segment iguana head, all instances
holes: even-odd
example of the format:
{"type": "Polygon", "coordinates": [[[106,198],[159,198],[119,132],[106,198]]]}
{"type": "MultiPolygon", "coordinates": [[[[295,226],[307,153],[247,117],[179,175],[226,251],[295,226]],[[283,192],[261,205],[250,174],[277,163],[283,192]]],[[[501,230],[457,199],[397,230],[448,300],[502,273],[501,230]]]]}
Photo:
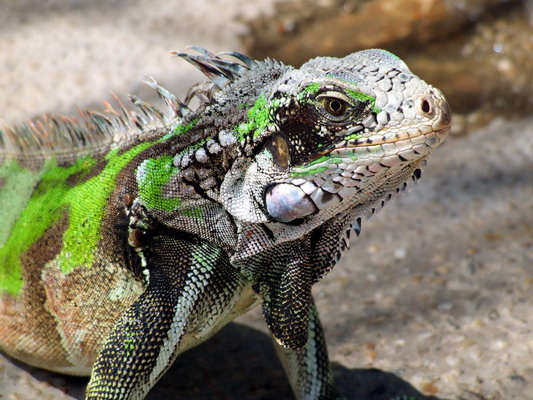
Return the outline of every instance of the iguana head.
{"type": "Polygon", "coordinates": [[[352,226],[359,233],[361,216],[371,212],[404,187],[406,180],[420,177],[420,168],[433,149],[443,141],[449,130],[450,110],[441,92],[412,74],[404,63],[392,54],[382,50],[367,50],[341,58],[319,58],[309,61],[299,69],[286,69],[262,88],[253,104],[248,108],[245,120],[238,123],[234,129],[238,136],[242,153],[225,177],[220,192],[221,202],[241,225],[233,261],[242,261],[245,270],[251,270],[257,281],[256,287],[263,299],[263,314],[276,340],[284,347],[301,348],[307,342],[309,309],[311,302],[311,286],[330,270],[347,244],[347,234],[352,226]],[[261,259],[261,252],[270,264],[265,268],[261,263],[254,271],[255,257],[261,259]]]}
{"type": "MultiPolygon", "coordinates": [[[[247,120],[236,126],[246,153],[251,155],[246,163],[235,165],[241,171],[227,177],[222,187],[227,208],[238,218],[247,222],[265,222],[312,228],[348,208],[358,208],[361,213],[367,208],[371,208],[413,175],[418,177],[423,160],[442,142],[448,133],[450,121],[450,109],[441,92],[427,84],[411,72],[402,60],[384,50],[366,50],[339,59],[326,57],[313,59],[298,69],[288,69],[259,95],[254,104],[248,109],[247,120]]],[[[279,228],[285,230],[287,239],[292,236],[287,229],[279,228]]]]}

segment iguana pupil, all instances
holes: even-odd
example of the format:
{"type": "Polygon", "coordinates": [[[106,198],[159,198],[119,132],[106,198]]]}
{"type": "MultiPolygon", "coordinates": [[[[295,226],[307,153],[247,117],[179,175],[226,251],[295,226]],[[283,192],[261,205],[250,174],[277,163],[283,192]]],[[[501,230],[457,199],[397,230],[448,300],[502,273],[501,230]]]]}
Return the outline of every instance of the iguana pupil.
{"type": "Polygon", "coordinates": [[[345,113],[347,108],[347,104],[343,101],[333,98],[324,98],[323,103],[324,101],[324,106],[326,111],[331,114],[335,116],[339,116],[345,113]]]}

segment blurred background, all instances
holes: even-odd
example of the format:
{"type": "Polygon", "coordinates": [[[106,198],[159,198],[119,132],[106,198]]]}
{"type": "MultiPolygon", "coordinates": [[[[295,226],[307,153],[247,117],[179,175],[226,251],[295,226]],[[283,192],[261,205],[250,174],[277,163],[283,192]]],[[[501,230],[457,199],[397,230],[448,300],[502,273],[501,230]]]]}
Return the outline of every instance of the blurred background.
{"type": "MultiPolygon", "coordinates": [[[[399,55],[417,75],[444,91],[454,111],[452,136],[433,154],[420,185],[363,224],[363,232],[338,266],[315,289],[338,385],[349,399],[390,400],[401,395],[417,399],[462,399],[466,400],[533,399],[533,120],[533,0],[251,0],[244,2],[221,0],[172,1],[157,0],[0,0],[0,120],[10,123],[49,113],[75,114],[76,109],[101,109],[113,92],[124,98],[129,92],[157,102],[151,90],[141,83],[147,73],[179,96],[204,77],[190,65],[169,55],[170,50],[182,51],[190,43],[215,51],[236,50],[259,59],[270,57],[297,66],[315,56],[342,56],[365,48],[380,47],[399,55]]],[[[183,356],[150,394],[150,399],[290,399],[290,390],[272,350],[258,309],[223,330],[213,339],[183,356]]],[[[0,355],[0,399],[80,399],[87,381],[34,370],[0,355]]]]}

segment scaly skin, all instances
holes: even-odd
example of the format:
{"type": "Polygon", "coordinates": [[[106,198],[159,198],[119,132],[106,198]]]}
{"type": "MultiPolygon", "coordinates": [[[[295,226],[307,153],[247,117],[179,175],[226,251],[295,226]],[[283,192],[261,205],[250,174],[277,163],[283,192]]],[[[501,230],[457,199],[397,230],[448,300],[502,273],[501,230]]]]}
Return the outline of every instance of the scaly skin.
{"type": "Polygon", "coordinates": [[[441,93],[412,74],[401,60],[384,50],[366,50],[341,59],[317,57],[296,70],[273,60],[255,61],[235,52],[222,57],[195,47],[200,55],[179,54],[204,72],[212,81],[193,88],[184,104],[154,81],[147,84],[155,88],[169,108],[167,115],[137,98],[132,98],[140,113],[123,110],[123,116],[109,107],[104,113],[84,113],[81,121],[49,116],[38,122],[0,128],[0,349],[31,365],[73,375],[91,375],[87,399],[142,399],[182,351],[207,339],[228,322],[260,303],[297,399],[341,399],[333,384],[322,330],[310,288],[332,268],[348,244],[350,230],[360,233],[362,216],[369,215],[404,188],[406,180],[418,179],[426,158],[447,136],[451,111],[441,93]],[[187,106],[191,97],[199,98],[200,104],[194,111],[187,106]]]}

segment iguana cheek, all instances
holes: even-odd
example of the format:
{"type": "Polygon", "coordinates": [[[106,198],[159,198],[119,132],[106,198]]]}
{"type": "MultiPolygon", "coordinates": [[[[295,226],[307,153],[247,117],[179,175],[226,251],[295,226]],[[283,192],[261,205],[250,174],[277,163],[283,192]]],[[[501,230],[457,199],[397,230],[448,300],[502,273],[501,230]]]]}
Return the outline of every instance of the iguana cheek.
{"type": "Polygon", "coordinates": [[[314,203],[304,191],[297,186],[290,184],[283,183],[271,186],[267,190],[265,196],[265,201],[267,210],[271,217],[277,220],[277,221],[286,223],[309,215],[315,213],[317,209],[314,203]]]}

